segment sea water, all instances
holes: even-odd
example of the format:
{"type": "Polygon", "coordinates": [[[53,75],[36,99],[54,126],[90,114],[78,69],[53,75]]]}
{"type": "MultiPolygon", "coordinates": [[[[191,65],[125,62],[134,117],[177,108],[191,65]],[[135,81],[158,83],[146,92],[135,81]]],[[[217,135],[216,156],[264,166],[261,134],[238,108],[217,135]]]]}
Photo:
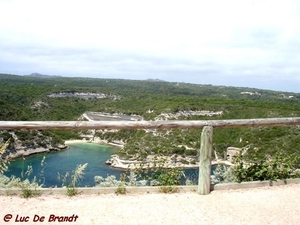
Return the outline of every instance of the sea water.
{"type": "Polygon", "coordinates": [[[58,179],[58,175],[64,176],[68,172],[71,176],[78,165],[88,163],[87,167],[84,171],[84,174],[79,186],[95,186],[94,180],[94,176],[98,175],[100,176],[107,177],[107,175],[115,175],[119,179],[120,175],[123,171],[111,168],[104,163],[110,158],[110,156],[118,151],[115,147],[91,143],[73,143],[69,144],[70,148],[59,152],[54,152],[46,154],[37,154],[28,156],[25,158],[17,158],[12,161],[8,167],[8,171],[4,174],[7,176],[13,175],[19,177],[26,177],[26,173],[28,166],[32,166],[33,171],[29,178],[32,179],[36,177],[39,182],[43,184],[43,187],[51,187],[53,186],[62,187],[62,181],[58,179]]]}
{"type": "MultiPolygon", "coordinates": [[[[80,182],[78,186],[85,187],[90,187],[95,186],[94,177],[97,176],[101,176],[105,178],[109,175],[114,175],[118,179],[120,179],[120,175],[126,171],[123,170],[115,169],[105,164],[105,162],[109,159],[111,155],[117,153],[118,149],[116,147],[92,143],[69,143],[70,148],[66,150],[44,154],[37,154],[28,156],[24,158],[17,158],[11,161],[8,167],[8,171],[4,174],[7,176],[12,176],[27,178],[26,171],[30,165],[32,168],[32,172],[29,177],[30,181],[36,176],[37,181],[45,187],[59,187],[63,186],[62,179],[58,179],[58,176],[62,177],[68,172],[71,176],[78,165],[88,163],[88,164],[84,172],[83,178],[80,182]]],[[[198,168],[193,169],[185,169],[185,178],[183,178],[182,183],[184,185],[187,178],[196,184],[198,181],[198,168]]]]}

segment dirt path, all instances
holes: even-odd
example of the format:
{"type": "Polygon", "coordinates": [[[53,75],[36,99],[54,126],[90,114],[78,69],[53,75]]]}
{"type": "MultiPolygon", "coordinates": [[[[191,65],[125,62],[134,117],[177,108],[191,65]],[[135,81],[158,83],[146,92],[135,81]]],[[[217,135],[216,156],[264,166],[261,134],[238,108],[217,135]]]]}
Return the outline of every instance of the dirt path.
{"type": "Polygon", "coordinates": [[[196,193],[156,194],[135,194],[120,196],[114,194],[104,195],[81,195],[71,198],[63,195],[49,196],[42,196],[28,200],[15,196],[0,196],[0,224],[99,224],[174,224],[257,224],[300,224],[300,184],[250,189],[222,191],[214,191],[210,194],[205,196],[201,196],[196,193]],[[68,216],[69,222],[59,222],[63,216],[68,216]],[[44,222],[34,222],[34,219],[42,218],[44,216],[44,222]],[[21,220],[21,217],[26,220],[26,215],[28,222],[15,222],[21,220]],[[4,221],[9,219],[9,214],[13,215],[9,223],[4,221]]]}

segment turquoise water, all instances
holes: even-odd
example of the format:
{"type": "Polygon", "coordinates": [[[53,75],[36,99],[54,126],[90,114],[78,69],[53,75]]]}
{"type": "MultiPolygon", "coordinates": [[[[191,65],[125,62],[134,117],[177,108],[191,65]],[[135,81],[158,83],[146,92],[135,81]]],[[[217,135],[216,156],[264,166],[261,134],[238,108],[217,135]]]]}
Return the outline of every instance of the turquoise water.
{"type": "Polygon", "coordinates": [[[40,182],[44,184],[44,187],[49,187],[57,185],[59,187],[63,184],[57,179],[58,173],[63,175],[67,172],[71,173],[79,164],[89,163],[84,171],[84,178],[81,182],[80,186],[94,186],[94,176],[99,175],[105,177],[108,175],[115,175],[118,179],[122,172],[121,170],[117,170],[110,167],[105,164],[106,160],[108,160],[112,154],[116,153],[117,149],[111,146],[89,143],[75,143],[73,144],[69,144],[70,149],[59,152],[55,152],[47,154],[38,154],[29,156],[24,159],[20,158],[15,159],[9,164],[9,170],[4,174],[8,176],[13,175],[20,177],[22,171],[26,171],[28,165],[31,165],[33,169],[33,174],[29,177],[32,179],[35,175],[40,182]],[[41,165],[44,155],[45,159],[43,165],[41,165]]]}
{"type": "MultiPolygon", "coordinates": [[[[14,159],[10,164],[8,170],[5,174],[7,177],[12,175],[20,177],[22,172],[26,172],[28,165],[32,165],[33,172],[29,178],[32,179],[35,175],[40,184],[43,184],[43,187],[50,187],[55,186],[60,187],[62,186],[62,182],[58,180],[58,173],[65,176],[66,172],[72,173],[78,164],[89,163],[84,171],[84,177],[79,186],[83,187],[88,186],[94,186],[94,176],[98,175],[103,177],[107,177],[107,175],[115,175],[119,180],[120,176],[124,171],[112,168],[105,164],[112,154],[114,154],[118,151],[115,147],[104,145],[89,143],[75,143],[69,144],[70,148],[67,150],[45,154],[38,154],[29,156],[24,159],[20,158],[14,159]],[[45,159],[42,165],[41,163],[44,156],[45,159]]],[[[185,176],[197,184],[198,179],[198,169],[186,169],[185,172],[185,176]]]]}

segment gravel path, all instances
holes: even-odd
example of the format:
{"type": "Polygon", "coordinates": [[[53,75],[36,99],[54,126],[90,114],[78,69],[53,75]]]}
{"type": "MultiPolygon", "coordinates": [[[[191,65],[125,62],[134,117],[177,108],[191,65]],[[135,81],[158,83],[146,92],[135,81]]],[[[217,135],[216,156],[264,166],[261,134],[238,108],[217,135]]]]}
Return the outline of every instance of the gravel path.
{"type": "Polygon", "coordinates": [[[15,196],[0,196],[0,224],[85,224],[89,225],[94,224],[172,224],[240,224],[300,224],[300,184],[292,184],[290,185],[239,190],[215,191],[208,195],[204,196],[193,193],[157,194],[134,194],[119,196],[114,194],[104,195],[80,195],[71,198],[63,195],[49,196],[42,196],[29,199],[25,199],[15,196]],[[34,222],[34,219],[42,218],[43,215],[45,217],[43,222],[34,222]],[[63,216],[68,216],[69,222],[59,222],[59,220],[64,220],[63,216]],[[9,223],[4,221],[9,219],[9,214],[13,215],[9,223]],[[16,222],[21,220],[21,217],[29,222],[16,222]]]}

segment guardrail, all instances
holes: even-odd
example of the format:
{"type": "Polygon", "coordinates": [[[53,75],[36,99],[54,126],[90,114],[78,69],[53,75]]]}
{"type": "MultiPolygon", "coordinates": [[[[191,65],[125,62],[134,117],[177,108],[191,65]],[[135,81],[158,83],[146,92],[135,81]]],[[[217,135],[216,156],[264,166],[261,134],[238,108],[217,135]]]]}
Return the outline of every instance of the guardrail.
{"type": "Polygon", "coordinates": [[[75,130],[92,129],[96,130],[105,129],[172,129],[176,128],[185,129],[198,129],[202,128],[201,139],[199,163],[198,194],[205,195],[210,193],[210,187],[211,161],[213,137],[213,128],[222,128],[245,127],[272,126],[283,126],[300,125],[300,117],[292,117],[290,118],[274,118],[252,119],[242,119],[220,120],[196,120],[162,121],[0,121],[0,130],[75,130]]]}

